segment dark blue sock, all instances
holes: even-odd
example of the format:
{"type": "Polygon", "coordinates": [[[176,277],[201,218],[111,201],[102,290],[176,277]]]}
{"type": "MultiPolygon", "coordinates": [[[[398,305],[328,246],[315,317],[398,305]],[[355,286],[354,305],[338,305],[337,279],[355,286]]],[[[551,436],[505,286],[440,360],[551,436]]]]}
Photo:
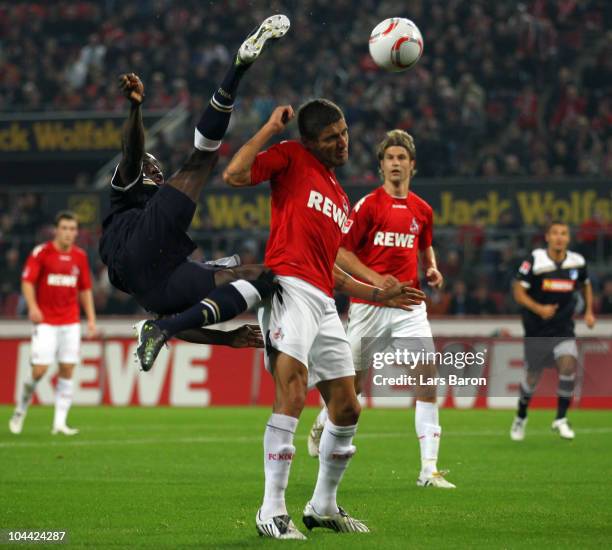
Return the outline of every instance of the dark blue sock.
{"type": "Polygon", "coordinates": [[[244,312],[260,298],[258,287],[262,284],[258,281],[251,282],[243,281],[226,284],[214,289],[206,298],[183,312],[170,317],[155,321],[158,325],[170,338],[184,330],[198,328],[226,321],[244,312]]]}
{"type": "Polygon", "coordinates": [[[517,417],[523,419],[527,417],[527,412],[529,404],[533,394],[533,389],[528,386],[524,383],[521,383],[520,388],[519,402],[518,406],[517,417]]]}
{"type": "Polygon", "coordinates": [[[213,95],[208,105],[196,127],[195,139],[194,144],[197,149],[204,150],[216,150],[220,145],[221,141],[224,136],[228,126],[233,108],[238,86],[241,79],[249,65],[236,65],[234,62],[228,71],[220,87],[213,95]]]}

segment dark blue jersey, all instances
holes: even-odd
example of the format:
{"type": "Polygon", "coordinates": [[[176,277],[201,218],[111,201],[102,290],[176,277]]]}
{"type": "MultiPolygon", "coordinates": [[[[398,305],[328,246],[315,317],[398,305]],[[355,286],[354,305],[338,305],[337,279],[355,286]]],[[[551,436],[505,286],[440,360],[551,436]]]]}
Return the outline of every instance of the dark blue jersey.
{"type": "Polygon", "coordinates": [[[522,313],[525,336],[541,337],[556,336],[574,336],[574,326],[573,317],[577,302],[576,293],[588,280],[586,261],[582,255],[568,250],[566,256],[562,262],[556,262],[552,260],[545,249],[535,249],[529,257],[523,261],[518,271],[516,278],[532,299],[541,304],[556,304],[558,308],[552,318],[545,320],[526,308],[522,308],[522,313]]]}
{"type": "Polygon", "coordinates": [[[142,170],[135,180],[125,184],[117,167],[111,181],[110,211],[103,221],[99,252],[102,260],[108,268],[109,278],[114,287],[131,294],[139,295],[161,283],[175,267],[185,260],[195,250],[196,246],[186,233],[195,209],[193,202],[179,191],[174,189],[168,189],[167,197],[158,196],[161,187],[144,178],[142,170]]]}

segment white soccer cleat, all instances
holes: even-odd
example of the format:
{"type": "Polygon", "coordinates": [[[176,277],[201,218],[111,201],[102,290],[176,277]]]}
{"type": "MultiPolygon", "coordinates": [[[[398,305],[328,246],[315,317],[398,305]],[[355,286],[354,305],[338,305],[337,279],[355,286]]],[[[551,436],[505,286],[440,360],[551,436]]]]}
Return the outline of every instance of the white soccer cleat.
{"type": "Polygon", "coordinates": [[[73,436],[78,434],[79,430],[75,428],[71,428],[65,425],[64,426],[54,427],[52,430],[51,434],[54,435],[62,434],[68,436],[73,436]]]}
{"type": "Polygon", "coordinates": [[[432,487],[444,489],[454,489],[457,487],[445,479],[444,475],[446,475],[447,471],[437,471],[427,475],[420,475],[417,480],[416,484],[420,487],[432,487]]]}
{"type": "Polygon", "coordinates": [[[369,528],[361,521],[351,517],[339,506],[337,514],[327,515],[321,515],[316,512],[309,501],[305,507],[303,514],[303,521],[305,526],[310,530],[316,527],[327,528],[339,532],[354,532],[365,533],[370,532],[369,528]]]}
{"type": "Polygon", "coordinates": [[[16,410],[9,421],[9,429],[11,433],[17,435],[22,432],[23,426],[25,419],[26,413],[23,413],[16,410]]]}
{"type": "Polygon", "coordinates": [[[307,443],[308,448],[308,452],[311,457],[319,457],[319,450],[320,442],[322,434],[324,428],[324,424],[319,421],[319,417],[318,415],[313,424],[308,436],[307,443]]]}
{"type": "Polygon", "coordinates": [[[279,539],[306,540],[306,536],[299,531],[294,524],[289,515],[282,515],[276,516],[266,519],[261,518],[261,508],[256,515],[256,529],[260,536],[279,539]]]}
{"type": "Polygon", "coordinates": [[[565,418],[557,419],[553,422],[551,427],[553,431],[557,431],[562,439],[571,440],[575,439],[575,433],[569,424],[566,417],[565,418]]]}
{"type": "Polygon", "coordinates": [[[520,441],[524,440],[526,428],[527,418],[514,417],[515,418],[512,424],[510,432],[510,436],[513,441],[520,441]]]}
{"type": "Polygon", "coordinates": [[[290,28],[290,21],[288,17],[280,14],[269,17],[243,42],[238,51],[237,58],[237,63],[248,65],[254,62],[260,55],[266,42],[271,39],[275,40],[284,36],[290,28]]]}

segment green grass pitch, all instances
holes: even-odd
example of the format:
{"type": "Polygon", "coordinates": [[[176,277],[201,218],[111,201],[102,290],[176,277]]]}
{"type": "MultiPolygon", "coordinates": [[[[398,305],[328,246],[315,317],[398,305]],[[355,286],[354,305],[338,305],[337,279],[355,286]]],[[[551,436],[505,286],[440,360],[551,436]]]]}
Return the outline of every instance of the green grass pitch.
{"type": "MultiPolygon", "coordinates": [[[[352,515],[365,520],[373,532],[365,535],[343,535],[323,530],[312,531],[307,542],[265,540],[256,535],[254,519],[262,494],[263,484],[261,436],[270,410],[262,408],[217,408],[213,409],[73,408],[70,420],[82,433],[72,438],[49,435],[52,408],[32,407],[21,436],[11,436],[5,423],[0,436],[0,529],[68,530],[70,547],[231,548],[257,548],[289,543],[316,548],[552,548],[609,548],[612,532],[612,413],[608,411],[570,411],[577,436],[574,442],[563,441],[549,431],[553,411],[532,411],[526,441],[519,443],[510,441],[508,434],[512,411],[441,410],[443,433],[439,466],[450,470],[448,478],[459,486],[455,491],[416,488],[415,481],[419,466],[418,447],[413,428],[414,410],[364,410],[356,440],[358,450],[340,488],[339,501],[352,515]]],[[[314,486],[318,462],[307,455],[305,438],[316,411],[308,408],[300,421],[287,499],[289,510],[301,530],[301,511],[314,486]]],[[[7,422],[12,409],[1,407],[2,416],[7,422]]]]}

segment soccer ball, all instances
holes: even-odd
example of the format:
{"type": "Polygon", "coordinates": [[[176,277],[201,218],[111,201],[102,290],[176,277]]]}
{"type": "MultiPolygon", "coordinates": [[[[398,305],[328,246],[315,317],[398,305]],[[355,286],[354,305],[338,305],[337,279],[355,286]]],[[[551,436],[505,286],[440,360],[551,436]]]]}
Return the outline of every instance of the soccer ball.
{"type": "Polygon", "coordinates": [[[404,18],[390,18],[381,22],[373,29],[369,41],[369,51],[372,58],[377,65],[383,69],[392,72],[398,72],[406,70],[414,66],[421,57],[423,50],[423,40],[420,30],[411,20],[404,18]]]}

